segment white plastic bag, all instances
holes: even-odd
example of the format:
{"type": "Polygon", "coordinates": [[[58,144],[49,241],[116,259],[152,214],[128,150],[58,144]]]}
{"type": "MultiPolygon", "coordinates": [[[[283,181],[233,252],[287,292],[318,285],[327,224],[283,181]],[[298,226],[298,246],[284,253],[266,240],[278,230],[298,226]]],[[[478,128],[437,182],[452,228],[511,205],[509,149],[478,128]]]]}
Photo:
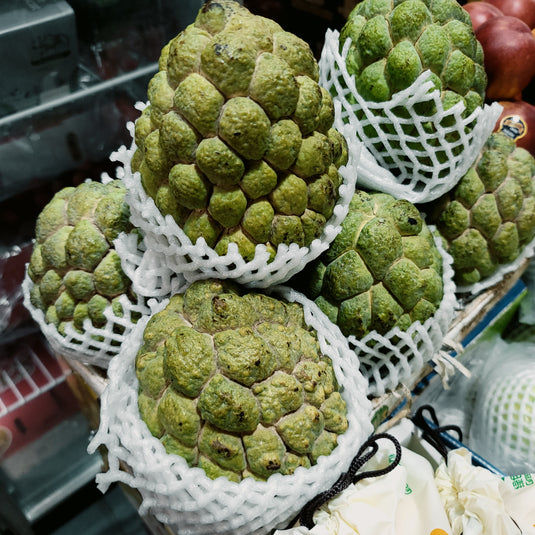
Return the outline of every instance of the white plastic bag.
{"type": "Polygon", "coordinates": [[[447,461],[439,466],[435,474],[436,485],[453,530],[453,535],[518,535],[523,533],[511,517],[504,501],[502,493],[504,482],[500,477],[481,467],[473,466],[471,462],[471,453],[465,448],[460,448],[449,452],[447,461]]]}
{"type": "MultiPolygon", "coordinates": [[[[421,456],[403,447],[401,461],[392,471],[384,475],[361,480],[347,488],[340,494],[321,507],[314,515],[315,526],[311,529],[301,526],[290,529],[275,531],[276,535],[451,535],[451,529],[434,480],[433,470],[429,462],[421,456]]],[[[364,467],[366,471],[380,469],[388,465],[393,459],[393,445],[386,441],[364,467]]]]}
{"type": "Polygon", "coordinates": [[[524,535],[535,535],[535,474],[531,473],[506,477],[501,484],[501,491],[506,509],[515,522],[519,527],[524,535]]]}

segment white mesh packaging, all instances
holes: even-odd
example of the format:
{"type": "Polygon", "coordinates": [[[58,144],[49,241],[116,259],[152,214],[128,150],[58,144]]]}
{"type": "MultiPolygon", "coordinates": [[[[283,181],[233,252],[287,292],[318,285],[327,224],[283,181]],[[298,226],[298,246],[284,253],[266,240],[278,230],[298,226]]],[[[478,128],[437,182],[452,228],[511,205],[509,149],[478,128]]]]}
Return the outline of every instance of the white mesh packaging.
{"type": "MultiPolygon", "coordinates": [[[[361,117],[357,124],[357,136],[364,143],[358,163],[359,186],[387,193],[399,198],[404,198],[414,203],[422,203],[434,200],[454,187],[471,165],[493,129],[502,109],[498,102],[476,108],[470,116],[463,118],[464,105],[461,101],[447,110],[443,109],[439,91],[431,91],[430,71],[423,72],[411,86],[393,95],[391,100],[379,103],[366,101],[357,93],[354,76],[346,71],[346,57],[351,42],[348,38],[340,51],[339,31],[329,29],[326,33],[324,45],[319,63],[320,73],[320,84],[331,92],[335,100],[341,103],[341,113],[335,117],[334,127],[338,129],[346,122],[361,117]],[[420,116],[415,109],[420,103],[433,100],[438,111],[432,116],[420,116]],[[432,134],[425,131],[424,124],[431,121],[434,128],[432,134]],[[405,133],[407,126],[417,131],[416,135],[405,133]],[[451,125],[446,127],[439,125],[446,117],[451,125]],[[404,119],[398,115],[402,108],[404,119]]],[[[353,141],[348,138],[349,149],[353,148],[353,141]]]]}
{"type": "MultiPolygon", "coordinates": [[[[340,389],[347,406],[348,430],[338,437],[338,445],[329,456],[321,456],[316,464],[309,469],[297,468],[293,475],[284,476],[276,474],[263,481],[246,478],[239,483],[232,482],[225,478],[209,479],[201,468],[189,468],[182,457],[166,453],[163,444],[150,433],[146,425],[140,418],[137,403],[138,382],[135,372],[134,362],[147,318],[140,321],[108,369],[109,383],[101,398],[101,424],[88,449],[91,454],[102,444],[108,449],[109,468],[107,472],[97,475],[98,486],[104,493],[111,483],[119,481],[139,490],[142,497],[139,514],[151,514],[180,534],[199,535],[211,534],[262,535],[270,533],[273,529],[287,526],[306,503],[321,491],[329,488],[348,467],[353,457],[372,431],[371,418],[371,404],[366,396],[366,381],[358,369],[358,363],[339,330],[333,326],[319,309],[300,294],[289,288],[272,288],[272,294],[303,305],[306,323],[317,330],[321,351],[331,358],[340,389]],[[121,462],[128,466],[128,471],[121,470],[121,462]]],[[[165,300],[154,311],[160,310],[166,305],[165,300]]]]}
{"type": "Polygon", "coordinates": [[[469,435],[469,446],[475,451],[508,475],[514,475],[535,472],[535,345],[531,343],[510,343],[500,342],[500,352],[496,351],[479,382],[469,435]]]}
{"type": "Polygon", "coordinates": [[[131,281],[133,291],[137,295],[149,298],[165,298],[181,291],[187,283],[181,272],[172,271],[166,264],[162,254],[147,248],[144,240],[139,240],[136,235],[122,233],[114,242],[115,249],[121,260],[122,269],[131,281]]]}
{"type": "MultiPolygon", "coordinates": [[[[369,396],[381,396],[390,390],[394,390],[402,384],[410,387],[409,381],[414,380],[441,347],[455,313],[457,302],[453,277],[452,258],[444,249],[442,245],[442,239],[434,232],[434,240],[443,260],[443,299],[435,314],[423,323],[416,321],[404,332],[396,327],[384,335],[380,335],[377,331],[371,332],[361,339],[357,339],[354,335],[348,337],[349,343],[360,361],[360,370],[369,382],[369,396]]],[[[430,226],[430,230],[435,231],[434,227],[430,226]]]]}
{"type": "Polygon", "coordinates": [[[54,324],[46,322],[44,312],[33,306],[30,300],[30,290],[33,283],[28,275],[26,265],[26,273],[22,284],[24,304],[52,348],[58,355],[65,356],[77,361],[103,368],[107,368],[112,358],[120,351],[121,347],[129,337],[134,326],[139,318],[151,312],[144,298],[139,295],[134,303],[124,294],[118,298],[123,311],[122,316],[115,315],[111,305],[103,311],[107,322],[101,327],[95,328],[88,317],[83,324],[83,333],[76,330],[70,322],[65,322],[65,334],[60,334],[54,324]]]}
{"type": "MultiPolygon", "coordinates": [[[[329,246],[341,229],[341,224],[347,213],[350,200],[355,190],[360,143],[356,141],[347,164],[339,168],[339,172],[343,179],[339,189],[340,196],[331,217],[327,222],[320,237],[315,239],[308,247],[301,247],[295,243],[288,245],[280,244],[273,261],[269,261],[270,255],[265,245],[257,244],[254,258],[246,262],[239,253],[236,244],[230,244],[228,253],[220,256],[201,238],[194,244],[171,216],[163,216],[156,206],[152,198],[148,197],[143,188],[139,172],[132,173],[130,165],[130,161],[136,149],[134,141],[130,148],[122,147],[110,157],[123,165],[117,171],[118,177],[124,181],[128,188],[129,192],[126,198],[131,210],[131,222],[143,232],[147,248],[159,255],[172,272],[183,274],[184,278],[189,282],[210,277],[231,278],[242,284],[252,287],[265,288],[285,282],[293,275],[302,269],[305,264],[316,258],[329,246]]],[[[346,138],[355,139],[356,124],[354,120],[342,126],[341,132],[346,138]]],[[[128,127],[133,135],[133,124],[129,123],[128,127]]],[[[143,109],[143,104],[137,104],[138,109],[143,109]]]]}
{"type": "Polygon", "coordinates": [[[475,296],[501,282],[507,275],[516,272],[527,259],[531,259],[535,253],[535,239],[534,239],[524,247],[518,257],[512,262],[500,265],[496,271],[490,276],[476,283],[469,285],[457,285],[456,290],[458,294],[468,294],[471,296],[475,296]]]}

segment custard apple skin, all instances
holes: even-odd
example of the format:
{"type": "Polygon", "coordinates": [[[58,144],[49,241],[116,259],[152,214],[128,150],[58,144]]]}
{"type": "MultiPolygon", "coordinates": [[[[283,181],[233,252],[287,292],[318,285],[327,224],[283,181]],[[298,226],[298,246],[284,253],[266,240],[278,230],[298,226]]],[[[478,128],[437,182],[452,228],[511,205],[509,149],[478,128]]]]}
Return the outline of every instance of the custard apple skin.
{"type": "Polygon", "coordinates": [[[111,305],[115,314],[120,316],[124,313],[118,297],[125,295],[135,302],[130,281],[122,269],[120,259],[112,243],[121,233],[132,231],[129,207],[125,200],[126,188],[120,180],[114,180],[105,184],[93,181],[87,181],[75,187],[67,187],[57,192],[37,217],[34,246],[28,267],[28,275],[31,280],[30,297],[31,304],[44,312],[46,322],[54,324],[60,333],[64,332],[65,325],[69,323],[80,333],[84,332],[84,322],[88,317],[95,328],[103,327],[106,322],[104,310],[111,305]]]}
{"type": "Polygon", "coordinates": [[[492,275],[502,266],[510,263],[517,259],[523,249],[535,236],[535,160],[529,152],[519,147],[505,134],[496,132],[491,134],[472,166],[452,190],[423,209],[446,241],[448,251],[453,258],[454,280],[459,286],[468,286],[484,280],[492,275]]]}
{"type": "Polygon", "coordinates": [[[274,21],[252,14],[237,2],[213,0],[204,5],[193,22],[163,48],[159,63],[160,69],[148,84],[148,104],[135,124],[135,142],[137,149],[132,159],[132,170],[139,171],[144,190],[163,215],[171,215],[193,243],[202,237],[219,255],[227,254],[229,243],[235,243],[246,261],[254,258],[256,244],[265,244],[272,259],[280,243],[307,246],[320,235],[339,197],[338,188],[342,181],[338,169],[348,161],[346,139],[334,127],[334,105],[330,93],[318,85],[319,67],[308,44],[293,34],[285,31],[274,21]],[[321,186],[322,202],[315,200],[321,186]]]}
{"type": "Polygon", "coordinates": [[[436,312],[443,298],[443,270],[442,257],[436,245],[432,234],[415,205],[404,199],[398,200],[388,194],[357,190],[352,199],[341,231],[327,250],[289,282],[299,289],[313,301],[346,336],[355,336],[358,340],[373,331],[383,335],[396,326],[405,332],[416,320],[423,323],[436,312]]]}
{"type": "MultiPolygon", "coordinates": [[[[458,102],[463,101],[465,105],[464,117],[470,115],[475,108],[484,104],[487,79],[483,64],[483,50],[475,36],[469,15],[456,0],[362,0],[350,13],[340,33],[340,48],[349,37],[351,41],[346,61],[348,73],[355,76],[356,89],[365,100],[379,102],[390,100],[394,94],[410,86],[423,71],[430,70],[434,88],[440,91],[444,109],[448,109],[458,102]]],[[[431,116],[437,109],[423,109],[420,114],[431,116]]]]}
{"type": "Polygon", "coordinates": [[[153,435],[162,442],[167,452],[185,457],[188,465],[202,467],[210,478],[224,476],[233,481],[239,481],[246,477],[265,480],[274,473],[292,474],[298,466],[311,467],[321,455],[327,455],[337,446],[337,437],[347,430],[346,405],[341,396],[330,359],[321,353],[316,332],[305,324],[302,305],[259,293],[246,291],[231,281],[209,279],[195,282],[183,293],[174,295],[165,308],[150,318],[144,331],[142,344],[136,356],[136,373],[139,381],[138,404],[140,415],[153,435]]]}

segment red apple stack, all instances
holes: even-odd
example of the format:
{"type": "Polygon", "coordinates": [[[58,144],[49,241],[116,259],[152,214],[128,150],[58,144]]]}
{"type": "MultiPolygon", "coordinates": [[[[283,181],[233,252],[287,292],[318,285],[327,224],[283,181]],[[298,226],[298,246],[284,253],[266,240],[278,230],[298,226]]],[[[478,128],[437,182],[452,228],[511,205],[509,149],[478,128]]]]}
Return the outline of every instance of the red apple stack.
{"type": "Polygon", "coordinates": [[[488,101],[498,101],[504,108],[495,129],[502,131],[514,139],[517,145],[525,148],[535,155],[535,0],[474,0],[464,6],[471,18],[476,37],[482,45],[488,81],[486,96],[488,101]]]}

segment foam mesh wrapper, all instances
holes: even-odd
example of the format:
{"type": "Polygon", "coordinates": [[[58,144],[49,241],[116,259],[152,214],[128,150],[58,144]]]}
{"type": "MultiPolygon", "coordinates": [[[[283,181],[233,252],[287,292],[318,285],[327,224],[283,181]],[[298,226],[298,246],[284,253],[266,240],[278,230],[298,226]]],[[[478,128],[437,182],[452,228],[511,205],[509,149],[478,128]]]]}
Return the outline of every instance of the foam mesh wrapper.
{"type": "MultiPolygon", "coordinates": [[[[249,477],[237,483],[222,477],[212,480],[198,467],[190,468],[182,457],[166,453],[163,444],[152,435],[140,417],[137,404],[138,394],[138,382],[135,371],[135,360],[147,318],[139,322],[108,369],[109,384],[101,397],[100,427],[87,448],[93,454],[101,444],[107,448],[109,465],[108,471],[97,475],[96,482],[103,493],[113,482],[122,482],[138,490],[142,498],[139,510],[140,515],[151,514],[159,521],[181,533],[192,535],[218,534],[239,535],[263,535],[289,524],[305,504],[320,492],[329,488],[348,467],[358,450],[373,430],[371,422],[371,404],[366,395],[367,383],[358,368],[358,362],[342,334],[314,304],[293,289],[279,286],[270,290],[271,294],[303,305],[306,323],[316,330],[322,353],[331,358],[341,394],[347,405],[348,430],[338,437],[338,445],[329,456],[321,456],[312,468],[299,467],[292,475],[273,474],[267,481],[258,481],[249,477]],[[128,471],[122,469],[126,464],[128,471]]],[[[167,301],[162,301],[155,310],[163,309],[167,301]]]]}
{"type": "Polygon", "coordinates": [[[360,361],[360,370],[369,382],[369,396],[382,396],[388,391],[393,391],[403,384],[411,388],[411,384],[425,366],[441,348],[458,306],[455,284],[453,280],[454,272],[452,266],[453,260],[443,247],[441,238],[434,227],[430,225],[436,245],[442,257],[443,279],[443,298],[435,314],[423,323],[416,321],[405,332],[396,327],[383,335],[374,330],[360,340],[351,334],[348,338],[349,344],[360,361]]]}
{"type": "MultiPolygon", "coordinates": [[[[249,261],[244,260],[235,244],[230,244],[226,255],[219,255],[201,238],[194,244],[170,215],[163,216],[155,204],[153,198],[148,197],[142,185],[139,172],[131,172],[130,161],[137,148],[134,140],[129,148],[122,147],[111,155],[112,160],[120,162],[122,166],[117,169],[117,176],[126,184],[128,191],[126,199],[130,206],[132,223],[139,228],[144,236],[147,249],[151,251],[151,255],[159,255],[162,265],[167,266],[172,273],[180,273],[187,282],[213,277],[223,279],[230,278],[241,284],[256,288],[265,288],[286,282],[290,278],[327,249],[341,229],[341,224],[347,214],[350,201],[354,192],[357,179],[357,168],[361,144],[355,137],[356,120],[340,126],[345,139],[355,139],[348,163],[338,169],[343,181],[339,189],[339,197],[332,216],[327,222],[320,236],[312,241],[309,246],[301,247],[296,243],[279,245],[274,259],[270,262],[270,255],[264,244],[257,245],[254,258],[249,261]]],[[[133,139],[134,135],[134,124],[129,122],[128,127],[133,139]]],[[[137,102],[137,109],[143,109],[145,104],[137,102]]],[[[337,103],[334,108],[340,113],[340,107],[337,103]]]]}
{"type": "Polygon", "coordinates": [[[149,315],[151,311],[146,299],[138,295],[135,302],[131,300],[124,294],[118,298],[123,310],[123,316],[117,316],[110,305],[103,311],[107,322],[101,327],[95,327],[89,318],[84,319],[83,332],[76,331],[71,322],[65,322],[65,335],[60,334],[55,325],[46,322],[44,312],[31,304],[30,297],[30,291],[33,284],[28,274],[28,264],[22,285],[24,305],[28,310],[55,354],[91,365],[106,369],[114,356],[118,353],[130,334],[137,321],[137,316],[149,315]]]}
{"type": "Polygon", "coordinates": [[[182,291],[188,284],[181,272],[173,272],[165,262],[162,255],[156,254],[146,247],[145,239],[139,240],[135,234],[128,234],[122,233],[114,242],[115,249],[121,260],[121,265],[124,272],[130,280],[134,294],[148,298],[164,299],[182,291]]]}
{"type": "MultiPolygon", "coordinates": [[[[359,186],[390,194],[397,198],[404,198],[414,203],[424,203],[434,200],[454,187],[471,166],[492,131],[503,107],[497,102],[477,108],[467,117],[462,117],[465,107],[461,101],[447,110],[443,109],[439,91],[430,91],[434,84],[430,81],[431,70],[424,71],[411,86],[394,94],[388,102],[368,102],[357,92],[354,75],[350,75],[346,68],[346,56],[352,40],[347,39],[340,51],[339,32],[328,28],[319,64],[321,85],[330,92],[341,105],[341,113],[335,117],[334,127],[338,129],[347,121],[362,113],[362,119],[357,122],[357,136],[363,143],[358,165],[359,186]],[[418,104],[433,101],[437,112],[432,117],[419,115],[415,109],[418,104]],[[402,128],[408,125],[416,128],[416,134],[407,135],[402,128]],[[426,133],[423,124],[433,122],[435,132],[426,133]],[[370,137],[363,131],[368,126],[373,126],[376,136],[370,137]],[[396,109],[403,109],[408,117],[402,119],[394,113],[396,109]],[[445,127],[438,124],[446,118],[453,119],[451,126],[445,127]],[[446,140],[447,134],[456,136],[455,141],[446,140]],[[443,162],[438,159],[439,153],[444,155],[443,162]],[[393,159],[392,163],[386,161],[387,157],[393,159]],[[350,103],[348,97],[355,101],[350,103]]],[[[348,139],[349,148],[353,147],[352,141],[348,139]]]]}
{"type": "Polygon", "coordinates": [[[469,431],[468,446],[508,475],[516,475],[526,473],[535,473],[535,344],[531,342],[506,343],[501,339],[490,354],[486,356],[488,360],[478,381],[473,415],[469,431]]]}

